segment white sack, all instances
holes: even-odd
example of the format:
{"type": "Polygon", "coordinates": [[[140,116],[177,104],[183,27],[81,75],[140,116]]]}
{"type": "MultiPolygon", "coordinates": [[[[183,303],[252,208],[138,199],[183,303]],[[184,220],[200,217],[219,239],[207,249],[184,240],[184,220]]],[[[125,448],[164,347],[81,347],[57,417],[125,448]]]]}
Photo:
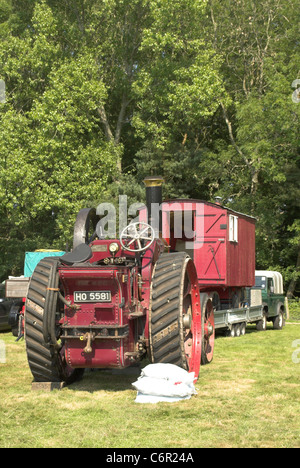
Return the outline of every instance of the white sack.
{"type": "Polygon", "coordinates": [[[166,363],[158,363],[156,364],[150,364],[144,368],[141,372],[141,377],[147,377],[158,378],[168,380],[175,382],[186,383],[193,383],[195,376],[194,372],[190,373],[187,371],[175,365],[166,363]]]}
{"type": "Polygon", "coordinates": [[[194,386],[194,373],[189,373],[185,370],[175,365],[159,363],[157,364],[151,364],[145,367],[141,372],[141,376],[132,385],[138,392],[136,400],[137,403],[156,403],[160,401],[174,402],[184,399],[189,399],[192,395],[197,393],[194,386]]]}
{"type": "Polygon", "coordinates": [[[195,390],[193,385],[189,384],[179,383],[174,383],[168,380],[148,377],[142,377],[132,384],[137,391],[143,394],[154,395],[158,396],[185,397],[185,396],[195,394],[195,390]]]}

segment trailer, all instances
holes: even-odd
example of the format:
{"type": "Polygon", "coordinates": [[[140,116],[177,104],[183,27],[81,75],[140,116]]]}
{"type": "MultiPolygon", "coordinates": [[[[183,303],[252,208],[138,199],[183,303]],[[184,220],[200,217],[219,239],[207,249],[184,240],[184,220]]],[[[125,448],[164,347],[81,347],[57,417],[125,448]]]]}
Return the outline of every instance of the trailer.
{"type": "Polygon", "coordinates": [[[24,275],[17,277],[10,276],[5,282],[5,298],[11,301],[10,309],[8,315],[8,324],[12,331],[13,335],[19,338],[23,337],[24,333],[24,320],[25,304],[31,277],[36,267],[41,260],[46,257],[55,257],[63,255],[65,251],[40,249],[33,252],[25,252],[24,267],[24,275]]]}
{"type": "Polygon", "coordinates": [[[263,319],[263,309],[260,295],[260,299],[257,304],[253,303],[254,302],[246,303],[239,308],[222,310],[215,311],[215,325],[216,331],[231,337],[237,337],[245,335],[247,325],[252,324],[256,324],[257,328],[263,319]]]}

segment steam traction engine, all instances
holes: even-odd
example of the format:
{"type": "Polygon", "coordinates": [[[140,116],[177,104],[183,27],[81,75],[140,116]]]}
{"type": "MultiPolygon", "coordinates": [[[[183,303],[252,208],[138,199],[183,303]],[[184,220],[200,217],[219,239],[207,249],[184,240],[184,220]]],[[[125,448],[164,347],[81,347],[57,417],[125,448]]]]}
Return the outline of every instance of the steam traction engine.
{"type": "MultiPolygon", "coordinates": [[[[176,364],[192,372],[198,377],[201,359],[205,361],[206,352],[212,358],[214,329],[209,322],[203,323],[201,316],[200,294],[195,264],[186,252],[170,252],[169,241],[155,237],[154,229],[145,221],[129,224],[118,240],[102,239],[95,210],[84,209],[79,214],[75,223],[73,251],[58,258],[45,258],[37,266],[30,281],[25,310],[25,338],[29,366],[36,382],[72,382],[81,376],[85,368],[126,368],[148,355],[152,362],[163,362],[176,364]],[[90,225],[95,230],[94,235],[89,239],[90,225]]],[[[152,203],[161,203],[162,179],[150,178],[145,181],[150,218],[152,203]]]]}
{"type": "Polygon", "coordinates": [[[162,202],[162,178],[149,178],[145,180],[147,206],[140,210],[138,222],[133,222],[124,229],[119,239],[111,240],[104,239],[100,230],[101,222],[93,208],[79,211],[74,229],[73,251],[58,258],[45,258],[37,266],[31,278],[27,296],[25,314],[25,334],[28,362],[35,381],[40,382],[72,382],[81,376],[85,368],[125,368],[148,356],[151,362],[173,363],[199,376],[200,364],[209,363],[213,357],[215,330],[214,311],[239,307],[243,302],[245,289],[254,285],[255,259],[255,221],[251,218],[231,211],[218,205],[197,200],[178,200],[162,202]],[[154,207],[160,207],[157,229],[155,229],[154,207]]]}

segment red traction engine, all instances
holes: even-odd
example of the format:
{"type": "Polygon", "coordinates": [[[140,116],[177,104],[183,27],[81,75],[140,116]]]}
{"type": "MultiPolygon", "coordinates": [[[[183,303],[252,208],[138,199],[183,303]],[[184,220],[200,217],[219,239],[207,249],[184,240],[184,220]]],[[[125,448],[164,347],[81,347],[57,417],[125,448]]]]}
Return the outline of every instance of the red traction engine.
{"type": "Polygon", "coordinates": [[[209,362],[212,358],[214,339],[213,313],[201,315],[201,306],[199,286],[195,265],[189,254],[183,251],[171,251],[171,239],[164,239],[156,234],[151,224],[151,207],[162,204],[162,178],[149,178],[145,180],[148,210],[142,211],[139,222],[129,224],[123,231],[119,239],[111,240],[103,239],[99,228],[100,222],[94,209],[85,209],[79,212],[74,229],[74,250],[59,258],[45,258],[37,266],[32,276],[26,301],[25,320],[25,338],[29,366],[36,382],[73,382],[81,376],[85,368],[124,368],[135,364],[147,356],[151,362],[172,363],[194,373],[197,380],[201,363],[209,362]],[[146,221],[141,220],[146,211],[148,215],[146,221]],[[89,237],[91,226],[93,235],[89,237]]]}

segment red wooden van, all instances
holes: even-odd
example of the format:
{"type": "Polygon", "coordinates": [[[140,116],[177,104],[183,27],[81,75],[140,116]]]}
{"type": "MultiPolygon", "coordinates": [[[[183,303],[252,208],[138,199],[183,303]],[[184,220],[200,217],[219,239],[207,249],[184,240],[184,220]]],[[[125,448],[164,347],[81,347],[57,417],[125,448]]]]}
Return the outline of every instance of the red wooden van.
{"type": "Polygon", "coordinates": [[[221,205],[198,200],[177,200],[175,201],[167,201],[162,204],[162,238],[166,239],[172,251],[186,251],[193,258],[197,271],[199,284],[202,291],[216,291],[223,302],[225,301],[229,307],[238,307],[242,297],[243,288],[255,286],[255,218],[232,210],[221,205]]]}

